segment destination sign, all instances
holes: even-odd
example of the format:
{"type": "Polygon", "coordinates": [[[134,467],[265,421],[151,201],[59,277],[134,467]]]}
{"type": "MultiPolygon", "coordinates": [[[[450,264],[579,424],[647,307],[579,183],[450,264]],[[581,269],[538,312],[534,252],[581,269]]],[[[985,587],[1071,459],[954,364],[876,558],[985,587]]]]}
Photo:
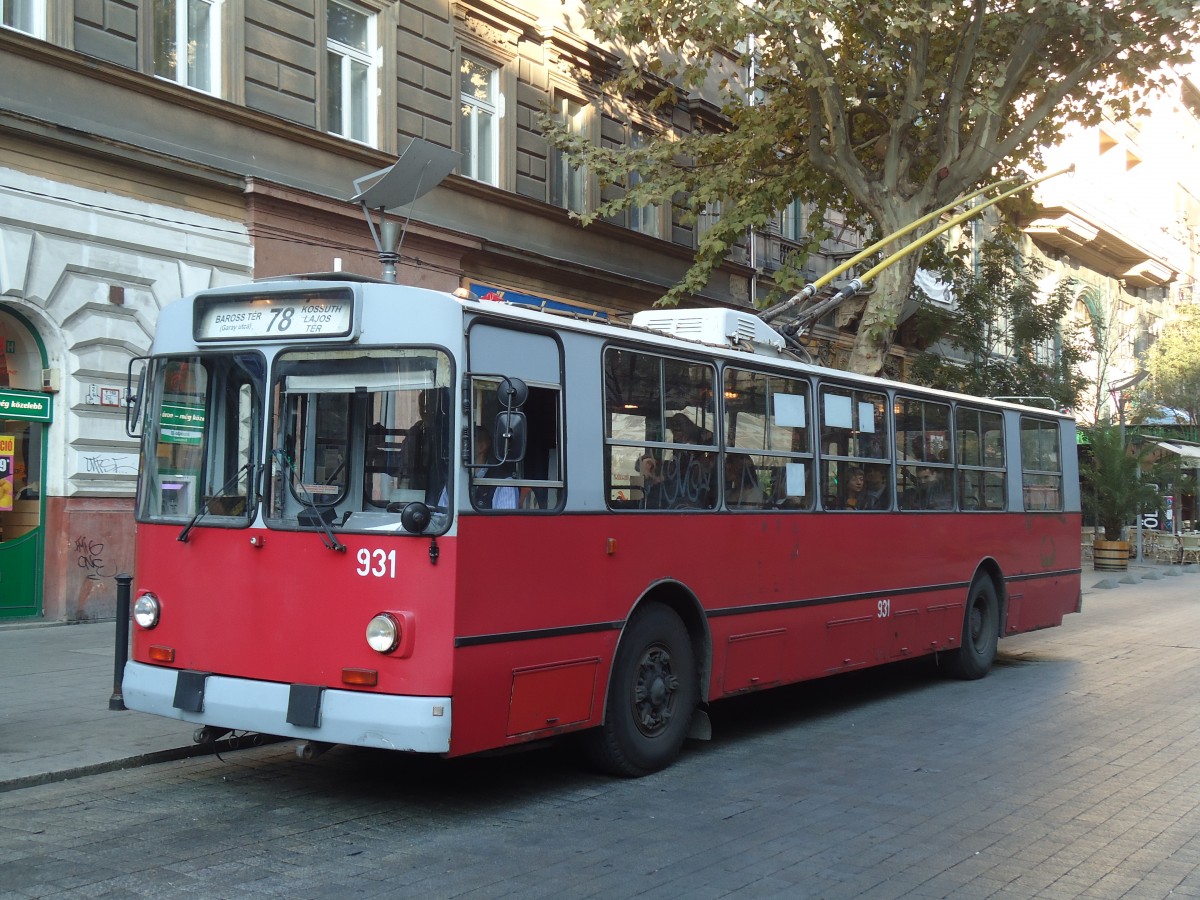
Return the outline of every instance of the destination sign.
{"type": "Polygon", "coordinates": [[[353,295],[347,291],[322,291],[287,295],[268,294],[202,297],[197,298],[194,331],[196,341],[306,339],[350,336],[352,328],[353,295]]]}

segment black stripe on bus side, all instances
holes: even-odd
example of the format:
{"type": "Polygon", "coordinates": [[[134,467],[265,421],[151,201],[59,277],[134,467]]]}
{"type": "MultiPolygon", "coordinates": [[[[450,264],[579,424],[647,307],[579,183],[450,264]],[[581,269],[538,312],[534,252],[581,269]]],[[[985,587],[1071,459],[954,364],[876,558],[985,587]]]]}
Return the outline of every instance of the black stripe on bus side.
{"type": "Polygon", "coordinates": [[[881,590],[775,602],[742,606],[719,608],[706,611],[707,617],[712,618],[750,613],[827,605],[852,601],[894,597],[923,593],[965,589],[969,586],[969,582],[961,582],[888,590],[881,590]]]}
{"type": "Polygon", "coordinates": [[[610,630],[619,630],[626,624],[622,621],[604,622],[513,632],[455,637],[454,644],[456,648],[522,641],[599,632],[610,630]]]}
{"type": "MultiPolygon", "coordinates": [[[[772,603],[712,609],[706,612],[707,617],[712,618],[748,613],[799,608],[832,604],[860,600],[866,600],[954,590],[965,590],[970,587],[970,582],[957,582],[889,590],[880,590],[777,602],[772,603]]],[[[1032,573],[1004,578],[1005,583],[1055,577],[1080,573],[1081,569],[1066,569],[1057,571],[1032,573]]]]}
{"type": "Polygon", "coordinates": [[[1009,576],[1004,579],[1006,583],[1024,581],[1073,575],[1081,575],[1083,569],[1079,568],[1068,568],[1070,569],[1057,570],[1044,572],[1030,573],[1019,575],[1009,576]]]}
{"type": "MultiPolygon", "coordinates": [[[[708,618],[827,605],[853,601],[967,589],[971,582],[957,582],[891,590],[880,590],[741,606],[719,608],[705,611],[708,618]]],[[[455,648],[532,640],[622,629],[625,621],[613,621],[524,631],[455,637],[455,648]]],[[[1004,578],[1006,583],[1077,574],[1083,570],[1077,568],[1012,576],[1004,578]]]]}

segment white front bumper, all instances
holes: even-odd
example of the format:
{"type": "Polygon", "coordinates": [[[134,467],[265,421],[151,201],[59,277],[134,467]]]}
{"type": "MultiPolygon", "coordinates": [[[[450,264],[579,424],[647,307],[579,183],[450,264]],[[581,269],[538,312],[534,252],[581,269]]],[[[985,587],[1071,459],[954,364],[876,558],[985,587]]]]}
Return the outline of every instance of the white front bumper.
{"type": "Polygon", "coordinates": [[[300,727],[287,722],[290,684],[209,675],[205,681],[202,713],[189,712],[173,707],[178,670],[127,661],[121,686],[126,707],[192,723],[307,740],[417,752],[440,753],[449,752],[451,727],[451,700],[447,697],[396,696],[326,688],[321,697],[320,724],[316,727],[300,727]]]}

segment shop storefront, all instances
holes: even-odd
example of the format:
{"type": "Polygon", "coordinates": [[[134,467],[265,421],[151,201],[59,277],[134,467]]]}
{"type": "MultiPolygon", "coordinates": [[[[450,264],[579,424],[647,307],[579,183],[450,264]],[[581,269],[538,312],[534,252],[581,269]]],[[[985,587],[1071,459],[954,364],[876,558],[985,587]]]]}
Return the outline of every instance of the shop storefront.
{"type": "Polygon", "coordinates": [[[29,389],[41,385],[45,351],[36,336],[18,316],[0,311],[0,619],[36,617],[43,614],[42,594],[45,549],[44,504],[41,487],[45,465],[46,432],[51,425],[53,416],[53,394],[29,389]]]}

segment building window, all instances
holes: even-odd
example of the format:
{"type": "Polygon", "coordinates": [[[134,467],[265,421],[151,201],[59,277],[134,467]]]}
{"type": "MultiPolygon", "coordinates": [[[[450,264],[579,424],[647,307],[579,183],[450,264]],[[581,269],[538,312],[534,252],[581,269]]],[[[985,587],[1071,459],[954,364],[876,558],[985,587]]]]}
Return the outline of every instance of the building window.
{"type": "Polygon", "coordinates": [[[803,204],[798,198],[788,204],[784,209],[781,216],[781,235],[786,240],[797,243],[802,243],[806,242],[805,233],[806,223],[803,204]]]}
{"type": "Polygon", "coordinates": [[[182,85],[212,94],[218,94],[220,90],[220,0],[156,0],[154,7],[154,74],[182,85]]]}
{"type": "Polygon", "coordinates": [[[463,155],[462,175],[492,185],[498,185],[498,149],[499,121],[502,111],[497,68],[463,56],[460,66],[460,149],[463,155]]]}
{"type": "MultiPolygon", "coordinates": [[[[647,206],[633,207],[630,211],[630,226],[632,230],[654,237],[660,236],[660,211],[658,206],[647,206]]],[[[652,139],[646,132],[633,128],[630,133],[630,146],[635,149],[647,146],[652,139]]],[[[630,189],[634,187],[641,182],[641,175],[635,171],[630,173],[629,178],[630,189]]]]}
{"type": "Polygon", "coordinates": [[[722,211],[720,200],[705,204],[697,215],[696,232],[697,246],[701,242],[705,235],[719,223],[722,211]]]}
{"type": "MultiPolygon", "coordinates": [[[[554,169],[552,189],[553,194],[552,203],[576,213],[584,213],[586,205],[587,172],[585,168],[572,165],[564,153],[556,149],[554,153],[554,169]]],[[[570,98],[560,97],[557,104],[558,114],[573,135],[585,134],[587,106],[570,98]]]]}
{"type": "Polygon", "coordinates": [[[375,145],[377,130],[376,92],[376,17],[363,9],[330,0],[326,12],[326,130],[358,142],[375,145]]]}
{"type": "Polygon", "coordinates": [[[2,14],[0,22],[3,26],[10,28],[41,38],[45,38],[45,0],[0,0],[0,10],[2,14]]]}

